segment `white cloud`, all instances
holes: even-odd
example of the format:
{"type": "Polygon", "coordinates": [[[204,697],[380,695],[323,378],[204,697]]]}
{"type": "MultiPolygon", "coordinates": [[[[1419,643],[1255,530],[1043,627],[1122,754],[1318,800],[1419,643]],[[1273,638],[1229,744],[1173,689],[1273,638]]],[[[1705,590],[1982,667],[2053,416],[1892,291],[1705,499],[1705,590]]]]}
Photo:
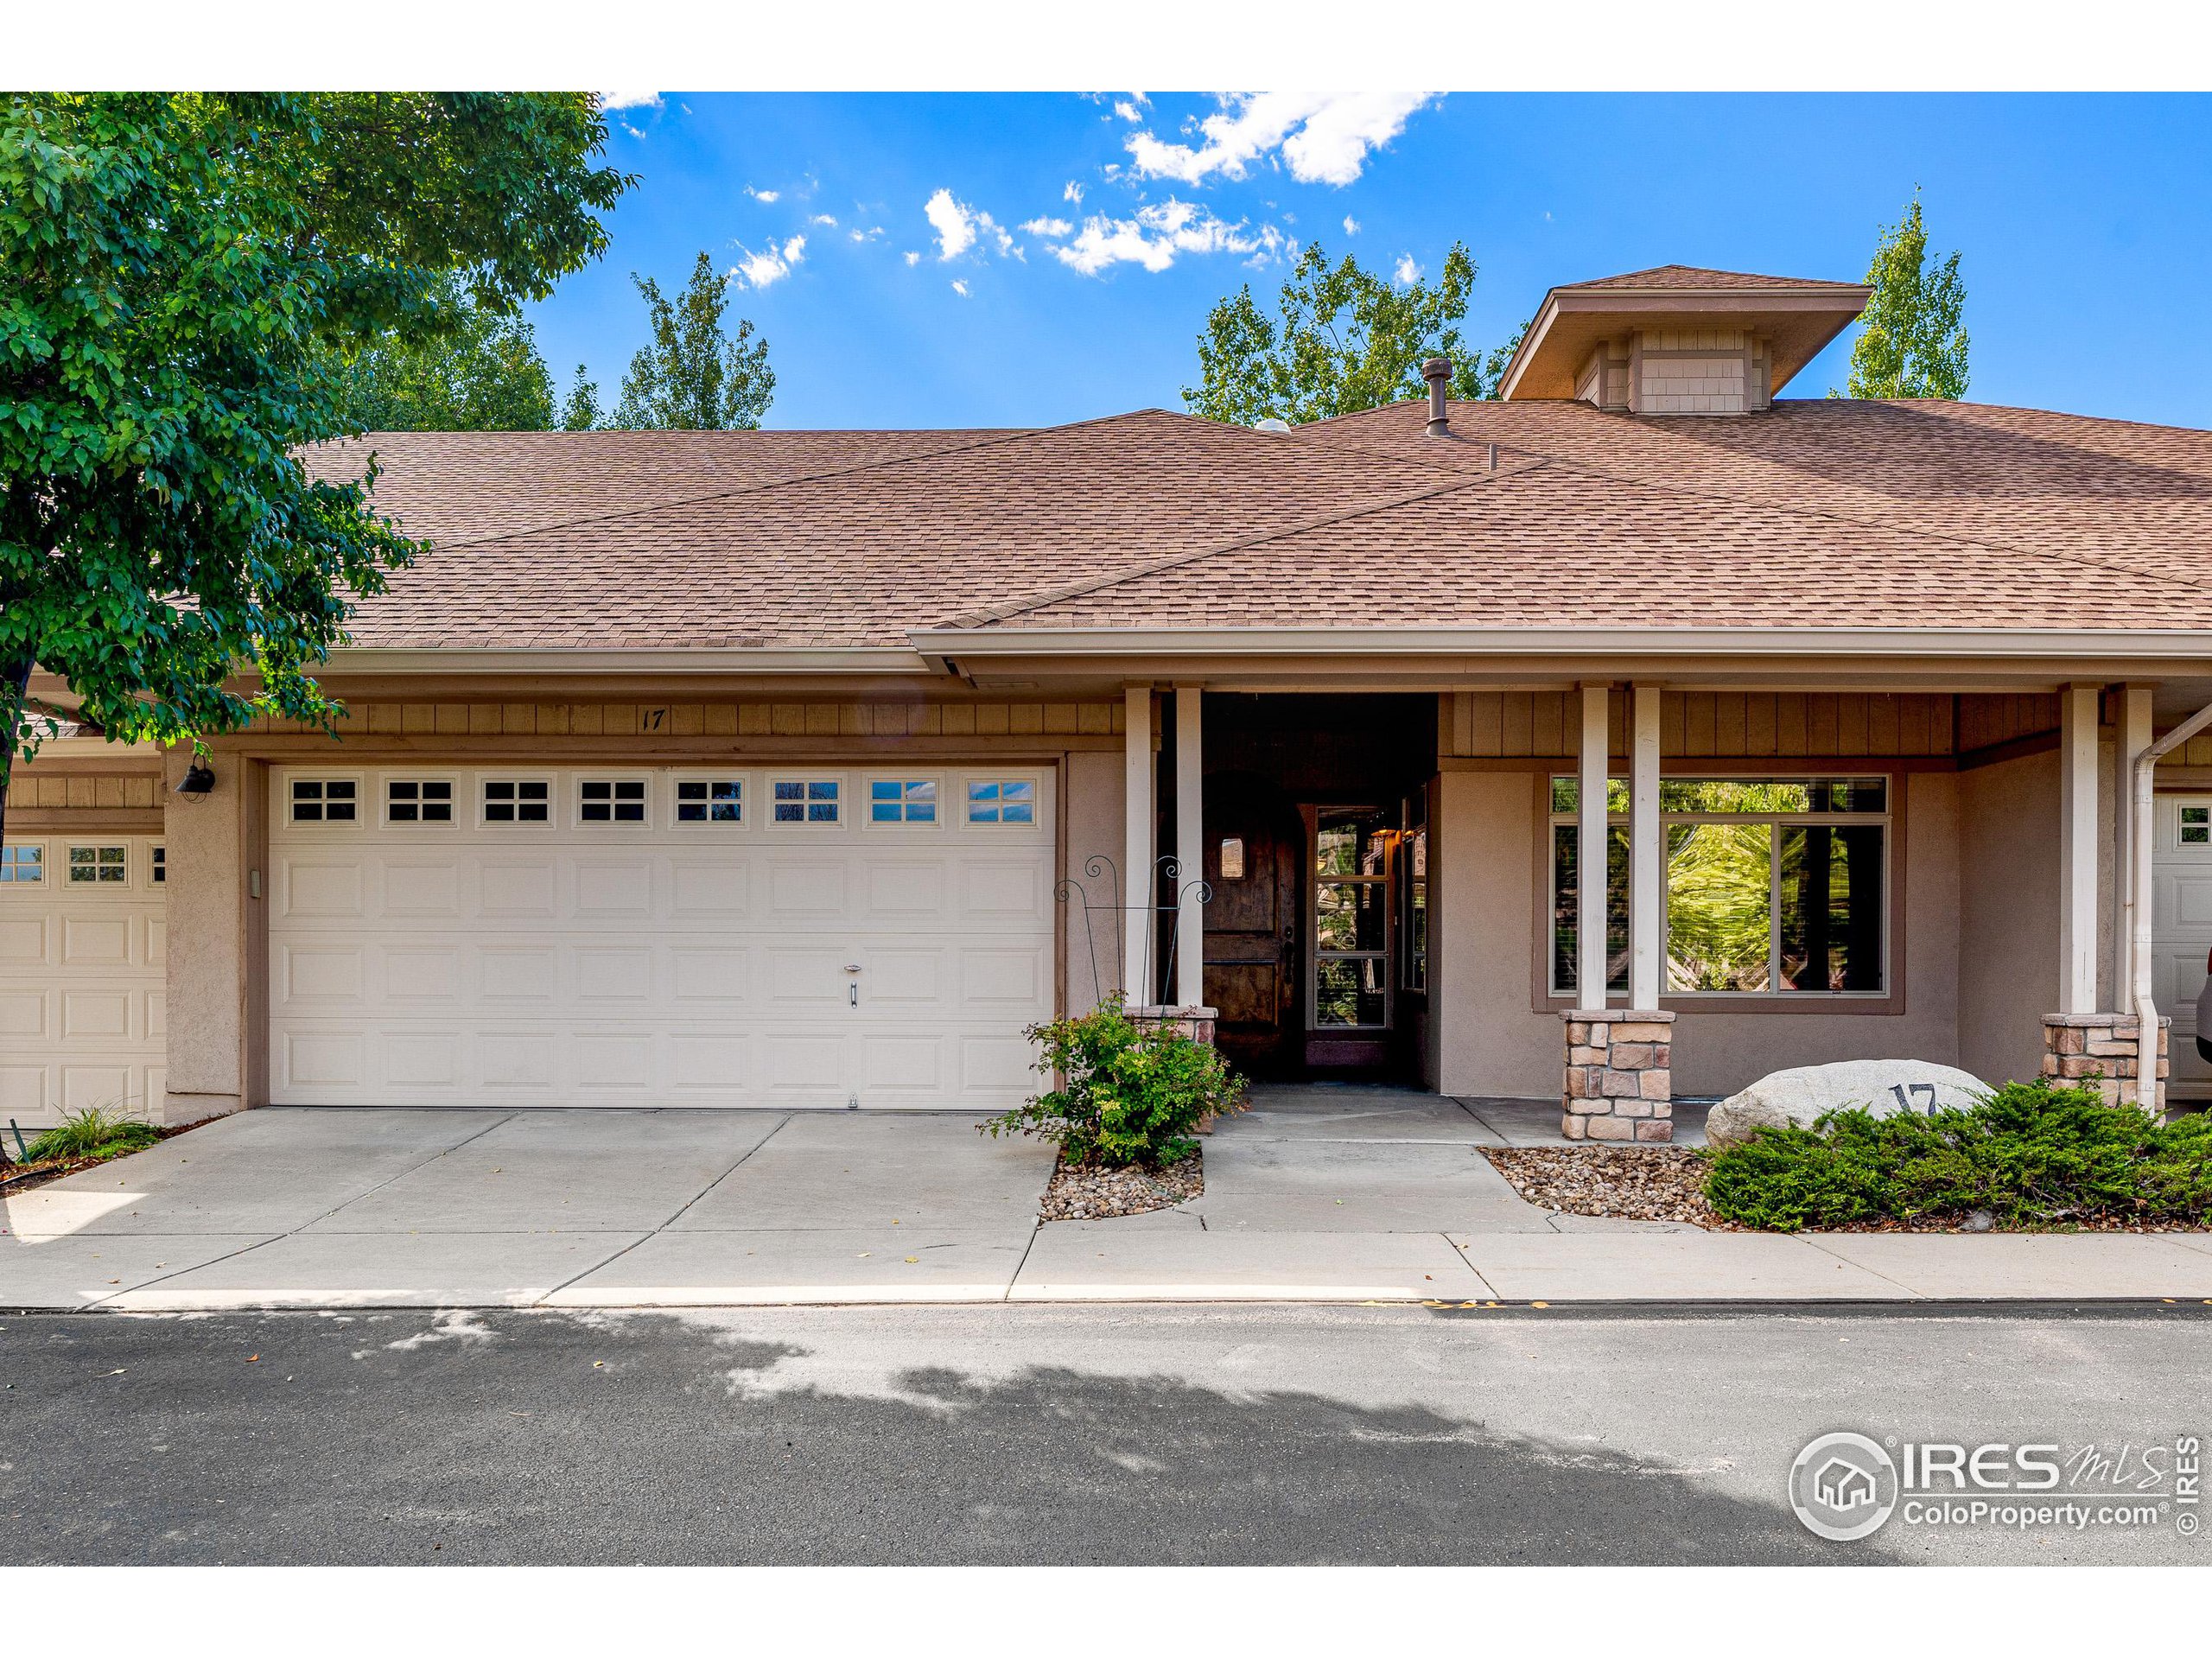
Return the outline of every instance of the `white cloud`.
{"type": "Polygon", "coordinates": [[[1348,213],[1343,220],[1343,228],[1346,236],[1356,236],[1361,228],[1358,221],[1348,213]]]}
{"type": "Polygon", "coordinates": [[[778,248],[773,245],[758,251],[741,248],[741,257],[730,274],[753,289],[764,289],[790,274],[792,267],[802,262],[807,238],[796,234],[778,248]]]}
{"type": "Polygon", "coordinates": [[[1079,206],[1083,200],[1085,189],[1080,182],[1071,181],[1064,188],[1063,199],[1070,204],[1079,206]]]}
{"type": "Polygon", "coordinates": [[[1136,104],[1126,99],[1116,101],[1113,106],[1115,114],[1128,123],[1135,124],[1143,120],[1142,112],[1136,104]]]}
{"type": "Polygon", "coordinates": [[[855,226],[848,232],[849,238],[857,245],[882,238],[886,232],[880,225],[864,228],[855,226]]]}
{"type": "Polygon", "coordinates": [[[1199,184],[1214,174],[1241,180],[1256,162],[1279,157],[1299,182],[1347,185],[1359,177],[1369,153],[1395,139],[1411,115],[1436,96],[1427,92],[1224,94],[1221,109],[1198,124],[1201,142],[1196,146],[1164,142],[1148,130],[1131,135],[1126,144],[1139,174],[1199,184]]]}
{"type": "Polygon", "coordinates": [[[658,109],[663,107],[663,95],[658,92],[605,92],[598,94],[601,110],[611,111],[631,108],[648,108],[658,109]]]}
{"type": "Polygon", "coordinates": [[[760,189],[748,184],[744,187],[745,194],[763,204],[772,204],[780,200],[781,191],[775,189],[760,189]]]}
{"type": "Polygon", "coordinates": [[[1017,227],[1024,233],[1046,238],[1065,238],[1072,232],[1074,226],[1070,221],[1055,217],[1039,217],[1024,222],[1017,227]]]}
{"type": "Polygon", "coordinates": [[[1422,276],[1422,269],[1409,252],[1402,255],[1395,268],[1394,277],[1399,284],[1409,287],[1419,283],[1422,276]]]}
{"type": "Polygon", "coordinates": [[[910,267],[918,264],[922,257],[918,251],[908,251],[904,254],[905,263],[910,267]]]}
{"type": "Polygon", "coordinates": [[[1255,264],[1278,256],[1288,244],[1281,231],[1271,224],[1250,229],[1244,221],[1230,224],[1202,207],[1173,199],[1139,207],[1131,219],[1114,219],[1100,214],[1088,219],[1073,239],[1050,249],[1058,259],[1084,275],[1097,275],[1118,264],[1135,264],[1154,272],[1167,270],[1180,255],[1226,253],[1249,256],[1255,264]]]}
{"type": "Polygon", "coordinates": [[[817,213],[810,217],[809,222],[814,226],[835,228],[838,222],[835,217],[825,213],[817,213]]]}
{"type": "Polygon", "coordinates": [[[953,290],[963,298],[967,297],[969,293],[969,284],[963,279],[955,279],[950,285],[953,290]]]}
{"type": "Polygon", "coordinates": [[[923,211],[938,235],[939,261],[951,261],[978,245],[1002,255],[1017,254],[1011,234],[997,224],[988,213],[975,209],[957,200],[947,188],[940,188],[927,201],[923,211]]]}

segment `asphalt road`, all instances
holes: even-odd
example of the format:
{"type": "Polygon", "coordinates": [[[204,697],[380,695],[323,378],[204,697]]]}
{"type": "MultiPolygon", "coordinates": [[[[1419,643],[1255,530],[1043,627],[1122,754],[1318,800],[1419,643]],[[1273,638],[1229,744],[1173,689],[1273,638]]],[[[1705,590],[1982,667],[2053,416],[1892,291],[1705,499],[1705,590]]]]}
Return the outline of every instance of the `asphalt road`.
{"type": "Polygon", "coordinates": [[[1892,1562],[2203,1561],[2208,1547],[2164,1523],[2138,1531],[1888,1527],[1863,1543],[1829,1544],[1802,1530],[1785,1503],[1786,1469],[1805,1440],[1835,1427],[1908,1439],[2150,1445],[2212,1426],[2202,1381],[2212,1330],[2201,1306],[2061,1313],[1450,1312],[1414,1308],[982,1308],[756,1310],[673,1315],[339,1313],[196,1317],[11,1316],[0,1323],[0,1516],[14,1563],[1892,1562]]]}

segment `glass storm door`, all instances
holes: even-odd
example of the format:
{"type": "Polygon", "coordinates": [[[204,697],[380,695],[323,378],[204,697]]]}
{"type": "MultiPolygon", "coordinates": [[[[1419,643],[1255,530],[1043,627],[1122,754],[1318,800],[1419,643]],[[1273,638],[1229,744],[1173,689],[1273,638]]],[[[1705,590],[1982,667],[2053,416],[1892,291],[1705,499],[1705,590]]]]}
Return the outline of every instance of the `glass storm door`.
{"type": "Polygon", "coordinates": [[[1382,1033],[1392,1025],[1390,817],[1378,809],[1322,807],[1314,813],[1312,948],[1309,987],[1311,1029],[1319,1033],[1382,1033]]]}

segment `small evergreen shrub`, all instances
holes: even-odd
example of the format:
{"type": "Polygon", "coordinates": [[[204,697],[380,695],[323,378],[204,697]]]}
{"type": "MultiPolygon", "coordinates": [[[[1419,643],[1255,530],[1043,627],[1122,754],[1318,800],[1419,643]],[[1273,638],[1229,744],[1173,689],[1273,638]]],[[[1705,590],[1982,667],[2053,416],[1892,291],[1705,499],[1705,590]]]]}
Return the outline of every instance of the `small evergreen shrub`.
{"type": "Polygon", "coordinates": [[[1041,1049],[1034,1068],[1060,1084],[1018,1107],[977,1126],[985,1134],[1032,1134],[1057,1143],[1065,1163],[1080,1166],[1164,1166],[1185,1160],[1198,1148],[1192,1133],[1210,1116],[1243,1109],[1244,1086],[1214,1049],[1166,1025],[1134,1022],[1120,1007],[1109,1005],[1078,1017],[1033,1026],[1024,1033],[1041,1049]]]}
{"type": "Polygon", "coordinates": [[[60,1124],[35,1138],[28,1147],[27,1161],[104,1160],[150,1147],[162,1138],[159,1128],[124,1112],[94,1106],[66,1115],[60,1124]]]}
{"type": "Polygon", "coordinates": [[[1826,1113],[1812,1126],[1764,1129],[1743,1144],[1711,1153],[1705,1194],[1716,1213],[1749,1226],[1782,1230],[1838,1227],[1878,1221],[1945,1223],[1986,1211],[1999,1228],[2051,1228],[2110,1220],[2168,1224],[2202,1224],[2212,1211],[2212,1116],[2192,1115],[2163,1126],[2138,1107],[2108,1105],[2094,1089],[2037,1081],[2008,1083],[1971,1108],[1878,1118],[1861,1108],[1826,1113]]]}

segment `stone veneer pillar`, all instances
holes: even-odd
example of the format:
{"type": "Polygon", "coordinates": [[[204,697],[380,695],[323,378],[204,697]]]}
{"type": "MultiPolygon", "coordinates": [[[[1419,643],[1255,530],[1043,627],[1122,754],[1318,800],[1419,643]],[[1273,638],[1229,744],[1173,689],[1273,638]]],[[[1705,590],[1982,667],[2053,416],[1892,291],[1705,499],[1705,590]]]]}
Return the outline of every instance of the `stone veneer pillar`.
{"type": "Polygon", "coordinates": [[[1138,1026],[1173,1025],[1185,1036],[1211,1046],[1214,1045],[1217,1018],[1217,1009],[1208,1006],[1184,1006],[1166,1004],[1124,1004],[1129,1019],[1138,1026]]]}
{"type": "Polygon", "coordinates": [[[2100,1012],[2079,1014],[2047,1014],[2043,1020],[2045,1048],[2041,1067],[2042,1077],[2062,1083],[2095,1085],[2109,1103],[2144,1104],[2152,1113],[2163,1113],[2169,1071],[2170,1019],[2159,1018],[2157,1072],[2149,1102],[2139,1102],[2139,1017],[2131,1014],[2100,1012]]]}
{"type": "Polygon", "coordinates": [[[1674,1010],[1574,1009],[1564,1013],[1567,1049],[1561,1133],[1570,1141],[1669,1142],[1672,1138],[1671,1039],[1674,1010]]]}

